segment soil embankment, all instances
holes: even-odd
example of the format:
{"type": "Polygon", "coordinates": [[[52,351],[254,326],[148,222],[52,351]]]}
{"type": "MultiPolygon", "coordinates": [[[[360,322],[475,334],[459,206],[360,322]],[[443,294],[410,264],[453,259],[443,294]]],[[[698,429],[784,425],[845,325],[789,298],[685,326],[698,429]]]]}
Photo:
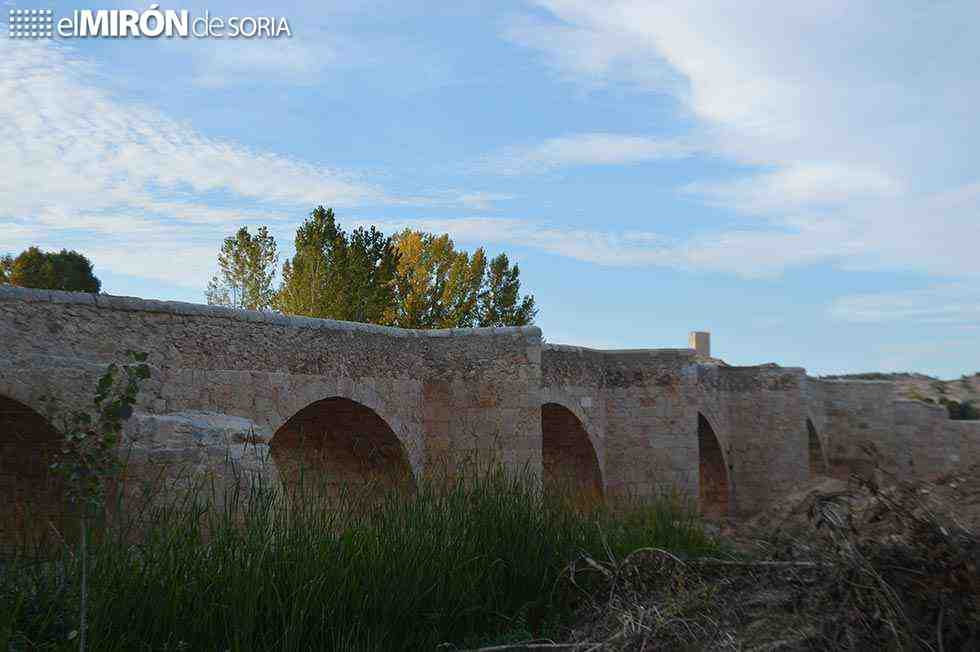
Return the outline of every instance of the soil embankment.
{"type": "Polygon", "coordinates": [[[879,470],[873,479],[844,481],[825,477],[815,478],[749,521],[722,524],[717,531],[732,553],[723,559],[683,559],[664,550],[644,549],[622,559],[583,559],[569,569],[567,582],[587,574],[604,576],[603,591],[590,597],[566,649],[631,650],[955,650],[980,649],[980,465],[972,465],[925,482],[910,483],[894,481],[879,470]]]}

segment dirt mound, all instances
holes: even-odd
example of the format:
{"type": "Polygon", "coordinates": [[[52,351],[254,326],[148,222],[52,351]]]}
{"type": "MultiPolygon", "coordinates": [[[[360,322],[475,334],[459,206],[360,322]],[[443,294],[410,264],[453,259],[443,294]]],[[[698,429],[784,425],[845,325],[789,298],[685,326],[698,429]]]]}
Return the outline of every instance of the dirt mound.
{"type": "Polygon", "coordinates": [[[485,648],[482,652],[529,650],[800,650],[980,650],[980,466],[966,466],[928,482],[901,482],[876,467],[870,477],[843,481],[827,477],[816,477],[770,506],[767,511],[746,522],[715,528],[732,550],[726,558],[683,559],[663,549],[642,548],[622,559],[582,557],[569,566],[563,579],[577,589],[590,586],[576,626],[561,642],[542,640],[485,648]]]}
{"type": "Polygon", "coordinates": [[[944,475],[933,482],[923,487],[924,490],[929,491],[935,501],[955,506],[952,517],[966,528],[975,532],[980,532],[980,463],[962,467],[944,475]]]}
{"type": "Polygon", "coordinates": [[[664,550],[639,550],[624,559],[581,559],[569,569],[568,582],[587,574],[603,578],[604,589],[595,594],[581,615],[581,625],[570,636],[570,644],[599,650],[769,650],[862,649],[957,650],[980,649],[980,544],[975,528],[980,498],[980,464],[929,482],[897,482],[878,469],[873,479],[838,480],[818,477],[782,499],[766,512],[736,528],[737,549],[727,559],[681,559],[664,550]]]}
{"type": "Polygon", "coordinates": [[[980,463],[970,465],[963,465],[937,478],[912,484],[899,482],[879,471],[873,479],[860,480],[856,478],[844,480],[823,476],[814,477],[773,503],[763,512],[745,521],[733,525],[731,529],[735,537],[748,538],[776,530],[798,531],[810,527],[811,512],[815,504],[846,506],[848,518],[867,524],[880,500],[863,486],[869,482],[884,496],[891,496],[900,491],[899,486],[915,487],[919,502],[930,509],[944,513],[944,517],[974,532],[980,532],[980,463]]]}
{"type": "Polygon", "coordinates": [[[774,502],[763,512],[735,526],[736,532],[756,532],[796,525],[804,525],[807,521],[807,511],[816,496],[838,495],[842,497],[857,498],[856,485],[852,482],[824,476],[817,476],[774,502]]]}

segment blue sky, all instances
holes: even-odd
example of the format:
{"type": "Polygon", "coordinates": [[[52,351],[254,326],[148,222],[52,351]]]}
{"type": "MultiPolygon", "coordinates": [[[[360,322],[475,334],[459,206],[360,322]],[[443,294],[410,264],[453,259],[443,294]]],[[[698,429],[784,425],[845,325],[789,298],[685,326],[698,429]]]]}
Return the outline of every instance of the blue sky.
{"type": "MultiPolygon", "coordinates": [[[[295,228],[317,203],[334,207],[343,225],[376,224],[389,232],[407,226],[452,234],[460,247],[505,251],[521,265],[523,283],[540,305],[539,323],[549,341],[607,348],[686,346],[687,330],[711,330],[714,353],[734,365],[773,362],[818,373],[913,370],[949,377],[980,371],[980,138],[975,107],[980,106],[980,4],[973,2],[671,2],[547,0],[531,2],[212,2],[204,6],[218,16],[285,16],[293,33],[289,39],[83,39],[19,40],[0,35],[0,252],[15,253],[30,245],[76,248],[92,258],[105,292],[200,302],[222,238],[243,225],[268,224],[288,257],[295,228]]],[[[7,1],[2,8],[51,8],[57,18],[77,9],[146,7],[126,4],[23,3],[7,1]]]]}

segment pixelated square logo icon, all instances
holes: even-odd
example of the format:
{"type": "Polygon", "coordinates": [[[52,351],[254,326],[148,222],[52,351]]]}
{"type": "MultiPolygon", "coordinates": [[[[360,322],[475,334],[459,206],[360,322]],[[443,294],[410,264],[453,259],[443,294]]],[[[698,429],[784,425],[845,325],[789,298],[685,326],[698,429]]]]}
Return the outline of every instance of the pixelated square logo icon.
{"type": "Polygon", "coordinates": [[[50,38],[54,35],[53,13],[51,9],[8,9],[8,37],[28,39],[50,38]]]}

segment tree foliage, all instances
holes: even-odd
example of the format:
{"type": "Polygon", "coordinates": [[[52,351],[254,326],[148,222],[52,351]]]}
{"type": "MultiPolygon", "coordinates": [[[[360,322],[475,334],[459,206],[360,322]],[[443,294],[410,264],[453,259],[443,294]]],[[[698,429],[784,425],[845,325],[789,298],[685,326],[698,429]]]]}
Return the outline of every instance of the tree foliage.
{"type": "Polygon", "coordinates": [[[939,400],[939,404],[943,405],[947,410],[949,418],[953,420],[980,420],[980,410],[970,401],[959,402],[942,397],[939,400]]]}
{"type": "MultiPolygon", "coordinates": [[[[490,260],[482,247],[471,254],[457,249],[448,234],[437,235],[408,229],[389,237],[374,227],[359,227],[349,232],[341,228],[332,209],[317,206],[295,232],[295,254],[282,266],[282,284],[270,300],[271,306],[282,313],[421,329],[482,326],[510,326],[531,324],[537,312],[533,296],[520,294],[519,267],[502,254],[490,260]]],[[[236,305],[230,289],[246,287],[242,282],[231,279],[244,277],[244,271],[213,281],[208,293],[209,302],[236,305]]],[[[234,270],[235,252],[253,246],[244,227],[235,237],[226,240],[218,264],[234,270]]],[[[243,264],[241,269],[263,268],[243,264]]],[[[259,235],[268,234],[263,227],[259,235]]]]}
{"type": "Polygon", "coordinates": [[[519,268],[517,264],[511,265],[506,254],[501,253],[491,261],[486,279],[480,295],[479,318],[479,326],[516,325],[523,325],[531,323],[537,311],[532,295],[520,296],[519,268]]]}
{"type": "Polygon", "coordinates": [[[28,288],[48,289],[97,293],[101,288],[101,283],[93,272],[93,265],[89,259],[76,251],[63,249],[59,252],[45,252],[36,247],[32,246],[14,258],[8,255],[0,259],[0,282],[28,288]]]}
{"type": "Polygon", "coordinates": [[[65,434],[58,460],[50,466],[68,481],[66,496],[73,504],[84,504],[93,509],[103,507],[107,483],[117,476],[121,468],[116,452],[124,424],[132,416],[142,382],[150,377],[150,368],[146,362],[148,354],[144,352],[127,351],[128,362],[121,365],[111,363],[98,381],[93,402],[94,411],[72,411],[64,421],[62,428],[65,434]]]}
{"type": "Polygon", "coordinates": [[[206,293],[208,304],[255,310],[267,310],[272,308],[275,295],[273,284],[278,262],[278,252],[275,240],[264,226],[259,227],[254,237],[244,225],[232,236],[225,239],[218,255],[219,272],[210,281],[206,293]]]}
{"type": "Polygon", "coordinates": [[[369,229],[358,228],[348,234],[337,225],[333,210],[318,206],[298,229],[295,240],[295,256],[283,264],[283,283],[277,295],[276,307],[285,313],[360,322],[383,323],[393,299],[397,256],[391,239],[373,227],[369,229]]]}
{"type": "Polygon", "coordinates": [[[78,557],[81,561],[81,581],[79,607],[79,628],[69,633],[69,638],[79,637],[79,650],[86,651],[86,635],[88,615],[87,581],[89,556],[86,550],[89,518],[98,516],[104,510],[107,486],[119,479],[123,467],[117,453],[125,422],[132,416],[142,382],[151,377],[146,352],[127,351],[128,363],[122,365],[110,364],[98,382],[93,403],[95,412],[73,411],[64,421],[62,429],[65,433],[60,453],[50,469],[67,481],[66,496],[71,503],[80,506],[81,534],[78,557]],[[120,367],[124,374],[124,379],[119,376],[120,367]]]}
{"type": "Polygon", "coordinates": [[[9,284],[14,260],[10,253],[1,257],[0,258],[0,284],[9,284]]]}
{"type": "Polygon", "coordinates": [[[399,256],[397,277],[395,285],[395,299],[386,315],[385,323],[402,327],[422,329],[475,326],[479,322],[477,313],[486,270],[486,256],[482,248],[470,255],[456,249],[448,234],[438,235],[416,231],[406,230],[395,237],[399,256]]]}
{"type": "Polygon", "coordinates": [[[532,323],[537,312],[533,296],[521,294],[520,269],[502,253],[490,261],[482,247],[471,253],[457,250],[448,234],[437,235],[408,229],[389,237],[374,227],[358,227],[349,232],[340,227],[333,209],[317,206],[295,232],[296,253],[282,265],[282,285],[273,292],[271,265],[277,260],[275,242],[263,226],[254,239],[243,226],[236,235],[226,239],[217,261],[222,271],[208,286],[208,302],[246,308],[272,308],[286,314],[414,328],[450,328],[476,326],[520,326],[532,323]]]}
{"type": "Polygon", "coordinates": [[[531,324],[536,313],[533,296],[520,296],[519,266],[510,264],[507,254],[500,254],[488,262],[485,250],[481,247],[471,254],[456,249],[448,234],[437,235],[405,229],[395,239],[399,255],[395,302],[387,315],[386,323],[403,327],[420,329],[483,326],[513,326],[531,324]]]}

